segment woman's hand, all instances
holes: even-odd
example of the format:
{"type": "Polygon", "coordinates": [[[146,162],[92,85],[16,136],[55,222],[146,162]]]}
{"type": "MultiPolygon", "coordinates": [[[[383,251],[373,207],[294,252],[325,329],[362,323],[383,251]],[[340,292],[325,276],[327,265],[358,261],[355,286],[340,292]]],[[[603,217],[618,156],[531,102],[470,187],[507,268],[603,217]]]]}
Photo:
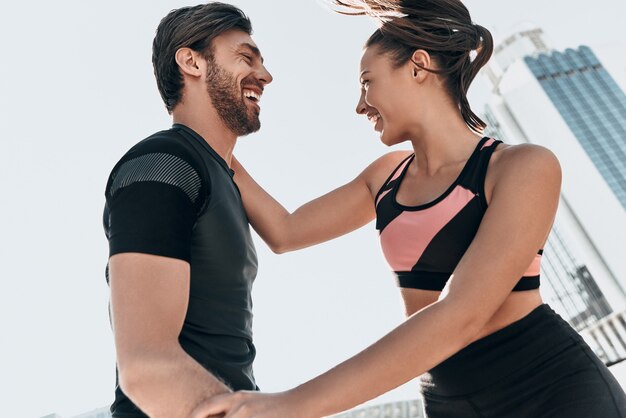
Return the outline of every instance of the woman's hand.
{"type": "Polygon", "coordinates": [[[200,404],[192,413],[190,418],[205,418],[213,416],[218,416],[226,418],[318,418],[312,411],[308,411],[305,405],[297,401],[292,392],[266,393],[247,391],[242,391],[238,392],[214,396],[200,404]]]}

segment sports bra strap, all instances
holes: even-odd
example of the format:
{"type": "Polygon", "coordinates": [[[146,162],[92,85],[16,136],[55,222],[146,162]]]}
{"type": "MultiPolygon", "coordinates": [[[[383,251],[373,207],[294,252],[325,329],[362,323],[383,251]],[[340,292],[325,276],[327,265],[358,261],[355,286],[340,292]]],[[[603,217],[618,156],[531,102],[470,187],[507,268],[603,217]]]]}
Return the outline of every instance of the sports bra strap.
{"type": "Polygon", "coordinates": [[[391,173],[385,181],[379,190],[375,197],[374,201],[377,202],[379,197],[388,187],[390,182],[397,178],[404,167],[411,161],[415,154],[413,153],[403,159],[398,165],[391,173]]]}
{"type": "Polygon", "coordinates": [[[484,188],[485,180],[491,157],[497,146],[497,145],[503,141],[490,139],[481,149],[472,169],[468,171],[468,176],[464,181],[471,189],[476,191],[480,197],[480,199],[486,210],[487,206],[487,201],[486,203],[484,188]]]}

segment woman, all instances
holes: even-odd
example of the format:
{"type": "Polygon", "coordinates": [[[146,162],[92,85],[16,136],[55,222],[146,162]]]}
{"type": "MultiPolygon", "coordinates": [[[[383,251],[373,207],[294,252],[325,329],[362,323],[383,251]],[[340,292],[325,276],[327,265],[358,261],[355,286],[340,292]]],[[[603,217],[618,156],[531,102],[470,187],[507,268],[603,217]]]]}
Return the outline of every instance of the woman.
{"type": "Polygon", "coordinates": [[[459,0],[401,1],[336,1],[353,14],[366,14],[382,19],[382,26],[368,39],[361,62],[361,93],[356,112],[368,116],[383,143],[390,146],[409,140],[414,152],[392,152],[376,160],[353,181],[289,213],[269,195],[234,161],[233,166],[251,224],[275,252],[292,251],[322,242],[352,231],[376,217],[383,252],[397,276],[409,319],[362,352],[329,371],[289,391],[273,394],[243,392],[215,397],[197,409],[197,416],[225,413],[227,418],[320,417],[347,410],[419,376],[427,417],[499,417],[626,418],[626,396],[608,370],[573,329],[543,302],[538,289],[540,258],[558,206],[561,175],[558,159],[544,147],[527,144],[512,146],[478,135],[486,125],[470,108],[466,96],[470,83],[492,54],[493,40],[487,28],[473,24],[465,6],[459,0]]]}

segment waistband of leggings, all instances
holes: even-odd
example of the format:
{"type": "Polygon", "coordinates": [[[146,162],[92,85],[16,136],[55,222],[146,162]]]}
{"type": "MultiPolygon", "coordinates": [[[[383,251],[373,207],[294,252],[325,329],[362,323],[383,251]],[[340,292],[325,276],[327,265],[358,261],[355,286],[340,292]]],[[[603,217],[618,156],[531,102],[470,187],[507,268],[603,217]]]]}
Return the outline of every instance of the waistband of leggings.
{"type": "Polygon", "coordinates": [[[547,304],[542,304],[521,319],[504,328],[475,341],[432,369],[421,377],[421,391],[445,396],[454,396],[468,394],[487,387],[522,368],[533,367],[558,355],[566,348],[583,342],[582,338],[547,304]]]}

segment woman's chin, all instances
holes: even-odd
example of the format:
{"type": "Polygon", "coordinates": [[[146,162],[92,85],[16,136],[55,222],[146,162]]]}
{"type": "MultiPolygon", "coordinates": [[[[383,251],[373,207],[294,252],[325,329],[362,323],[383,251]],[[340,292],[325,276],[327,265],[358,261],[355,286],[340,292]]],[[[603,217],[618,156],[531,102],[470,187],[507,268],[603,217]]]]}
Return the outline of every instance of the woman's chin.
{"type": "Polygon", "coordinates": [[[379,132],[379,137],[381,142],[385,145],[388,146],[392,146],[398,143],[399,141],[394,137],[396,136],[391,135],[383,129],[379,132]]]}

